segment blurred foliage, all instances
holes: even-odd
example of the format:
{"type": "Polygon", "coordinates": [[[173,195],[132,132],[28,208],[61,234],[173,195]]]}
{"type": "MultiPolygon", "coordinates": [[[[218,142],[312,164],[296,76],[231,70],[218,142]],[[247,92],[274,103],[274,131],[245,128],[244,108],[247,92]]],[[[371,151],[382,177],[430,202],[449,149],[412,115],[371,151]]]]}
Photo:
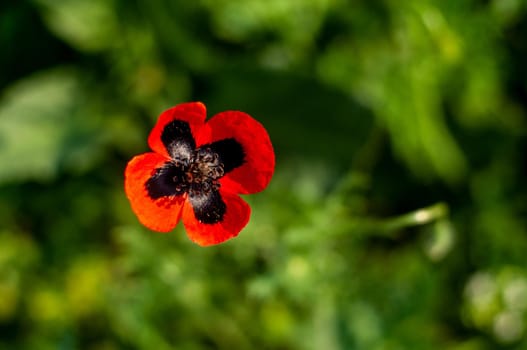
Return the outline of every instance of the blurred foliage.
{"type": "Polygon", "coordinates": [[[0,3],[0,124],[0,349],[452,349],[459,350],[527,348],[527,196],[525,151],[527,128],[527,4],[524,0],[366,1],[322,0],[208,0],[186,1],[152,0],[20,0],[0,3]],[[206,249],[191,244],[180,227],[168,235],[153,234],[139,225],[123,193],[123,169],[131,156],[147,150],[146,138],[160,111],[191,99],[205,102],[211,114],[234,108],[250,113],[268,128],[277,153],[277,172],[267,191],[247,198],[254,210],[248,227],[233,241],[206,249]]]}

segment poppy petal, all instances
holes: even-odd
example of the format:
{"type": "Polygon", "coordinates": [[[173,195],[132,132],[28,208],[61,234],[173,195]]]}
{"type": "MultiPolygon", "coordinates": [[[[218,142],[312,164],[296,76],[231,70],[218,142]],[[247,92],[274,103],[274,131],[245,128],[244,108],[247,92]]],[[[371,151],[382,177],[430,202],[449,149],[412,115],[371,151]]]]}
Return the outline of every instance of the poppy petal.
{"type": "Polygon", "coordinates": [[[228,111],[217,114],[206,123],[207,131],[210,135],[210,146],[216,149],[219,156],[225,164],[227,173],[221,180],[222,188],[227,189],[231,192],[245,194],[259,192],[267,186],[274,172],[275,162],[275,157],[273,149],[268,133],[260,123],[247,114],[239,111],[228,111]],[[243,160],[239,166],[239,158],[243,153],[243,160]],[[238,145],[242,149],[241,154],[238,145]]]}
{"type": "Polygon", "coordinates": [[[212,190],[207,192],[199,191],[189,191],[188,199],[194,211],[196,219],[200,222],[208,224],[214,224],[222,221],[226,211],[226,206],[220,194],[217,190],[212,190]]]}
{"type": "Polygon", "coordinates": [[[213,224],[208,224],[197,219],[195,210],[192,206],[190,201],[186,202],[183,209],[183,222],[187,232],[188,237],[194,242],[202,246],[206,246],[221,243],[238,235],[241,230],[245,227],[248,222],[250,215],[250,207],[245,201],[238,196],[220,191],[220,199],[225,205],[225,212],[221,221],[213,224]]]}
{"type": "Polygon", "coordinates": [[[156,124],[148,137],[148,144],[153,151],[162,155],[176,159],[181,158],[189,158],[192,152],[195,148],[195,138],[204,123],[206,116],[206,109],[204,104],[200,102],[191,102],[177,105],[161,113],[156,124]]]}
{"type": "Polygon", "coordinates": [[[166,196],[153,198],[147,187],[147,183],[158,171],[158,169],[163,168],[169,160],[167,158],[155,153],[150,152],[133,157],[128,164],[125,171],[125,192],[131,204],[132,209],[142,224],[155,231],[163,232],[167,232],[173,229],[179,221],[181,214],[184,201],[184,196],[166,196]]]}
{"type": "Polygon", "coordinates": [[[176,166],[173,160],[165,163],[162,167],[156,169],[154,175],[149,178],[145,184],[148,194],[152,199],[156,199],[167,196],[182,195],[187,191],[188,185],[184,178],[185,174],[181,167],[176,166]]]}
{"type": "Polygon", "coordinates": [[[216,153],[219,157],[220,162],[223,164],[223,170],[225,174],[240,166],[244,164],[246,156],[242,145],[233,138],[225,139],[213,142],[213,143],[201,146],[199,149],[210,148],[212,152],[216,153]]]}

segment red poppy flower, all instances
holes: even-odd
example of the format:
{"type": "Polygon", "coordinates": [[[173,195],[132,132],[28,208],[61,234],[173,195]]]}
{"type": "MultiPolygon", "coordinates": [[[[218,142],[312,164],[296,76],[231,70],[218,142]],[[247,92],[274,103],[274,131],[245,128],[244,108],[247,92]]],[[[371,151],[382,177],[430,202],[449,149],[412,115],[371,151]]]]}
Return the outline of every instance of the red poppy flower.
{"type": "Polygon", "coordinates": [[[140,222],[150,229],[161,232],[167,232],[173,229],[181,219],[191,240],[202,246],[217,244],[236,236],[247,223],[250,215],[250,206],[237,195],[259,192],[267,186],[274,172],[275,159],[273,149],[268,134],[262,125],[247,114],[239,111],[227,111],[218,114],[205,123],[206,111],[205,105],[199,102],[193,102],[178,105],[163,112],[148,138],[148,143],[153,152],[145,153],[134,157],[128,164],[125,171],[125,190],[132,207],[140,222]]]}

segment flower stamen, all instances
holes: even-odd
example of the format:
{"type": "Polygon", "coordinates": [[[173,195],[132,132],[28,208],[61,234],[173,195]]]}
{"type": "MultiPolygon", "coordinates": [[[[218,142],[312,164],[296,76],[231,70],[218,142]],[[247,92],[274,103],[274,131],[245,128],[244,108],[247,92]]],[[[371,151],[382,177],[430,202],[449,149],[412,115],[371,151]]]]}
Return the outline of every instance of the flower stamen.
{"type": "Polygon", "coordinates": [[[172,179],[176,185],[176,192],[180,192],[181,189],[185,189],[192,195],[198,195],[207,194],[213,191],[217,191],[220,187],[219,180],[224,174],[224,165],[221,161],[217,153],[209,147],[197,149],[186,163],[176,159],[171,163],[182,172],[183,176],[176,176],[172,179]]]}

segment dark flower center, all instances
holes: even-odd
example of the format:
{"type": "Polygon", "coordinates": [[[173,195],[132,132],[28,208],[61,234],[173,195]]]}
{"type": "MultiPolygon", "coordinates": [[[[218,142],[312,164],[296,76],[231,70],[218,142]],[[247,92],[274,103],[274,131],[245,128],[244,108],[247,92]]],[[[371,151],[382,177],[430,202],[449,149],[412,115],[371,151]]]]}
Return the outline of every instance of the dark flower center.
{"type": "Polygon", "coordinates": [[[189,199],[192,205],[197,218],[204,223],[214,224],[220,221],[225,213],[226,207],[219,194],[218,190],[220,187],[219,179],[225,174],[225,166],[221,161],[220,156],[209,147],[205,146],[194,151],[187,157],[176,157],[167,163],[162,167],[157,169],[155,174],[146,182],[145,186],[151,198],[155,199],[167,196],[181,195],[188,193],[189,199]]]}
{"type": "Polygon", "coordinates": [[[225,175],[245,163],[245,153],[241,144],[233,138],[227,138],[210,143],[197,148],[188,123],[180,120],[174,120],[165,126],[161,138],[171,158],[162,166],[156,169],[154,174],[146,181],[145,186],[149,197],[155,200],[164,197],[188,194],[188,199],[198,220],[203,223],[214,224],[222,221],[226,211],[226,205],[219,192],[220,185],[219,180],[225,175]]]}
{"type": "Polygon", "coordinates": [[[225,173],[225,167],[217,153],[213,151],[210,147],[204,147],[196,150],[187,158],[176,157],[162,167],[156,170],[156,174],[149,179],[146,184],[146,188],[152,198],[156,199],[164,196],[188,194],[192,197],[197,197],[210,194],[210,192],[219,190],[220,185],[219,180],[225,173]]]}
{"type": "Polygon", "coordinates": [[[173,180],[177,188],[179,185],[181,189],[185,188],[191,195],[198,195],[207,194],[214,190],[218,190],[220,186],[218,181],[224,174],[224,164],[220,162],[218,154],[212,151],[210,147],[208,147],[201,149],[197,149],[188,161],[174,160],[174,165],[180,168],[184,176],[173,175],[173,180]]]}

